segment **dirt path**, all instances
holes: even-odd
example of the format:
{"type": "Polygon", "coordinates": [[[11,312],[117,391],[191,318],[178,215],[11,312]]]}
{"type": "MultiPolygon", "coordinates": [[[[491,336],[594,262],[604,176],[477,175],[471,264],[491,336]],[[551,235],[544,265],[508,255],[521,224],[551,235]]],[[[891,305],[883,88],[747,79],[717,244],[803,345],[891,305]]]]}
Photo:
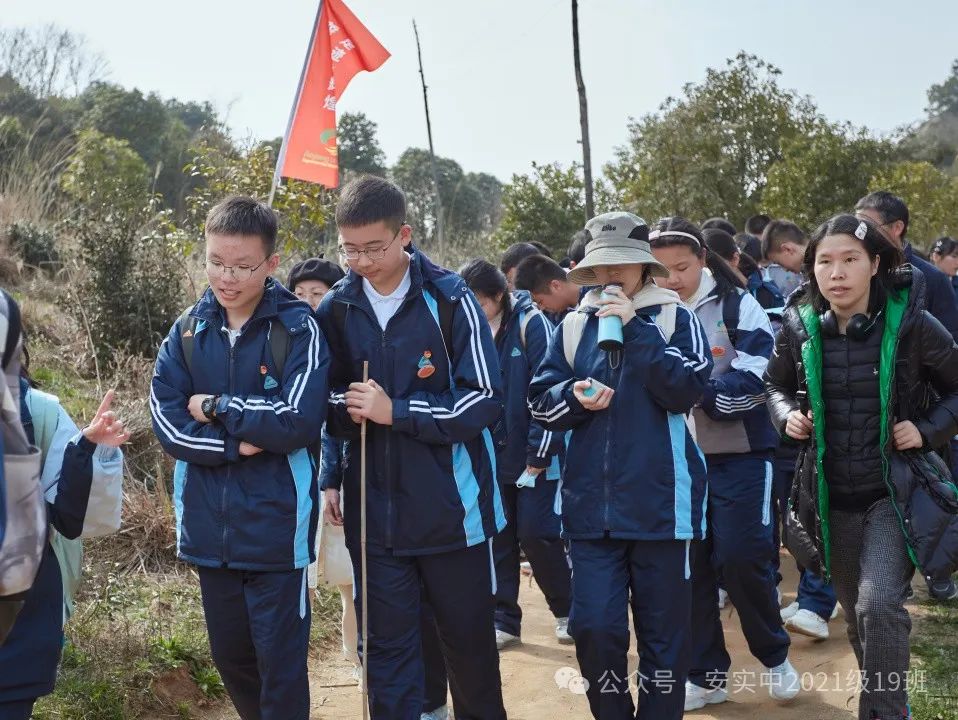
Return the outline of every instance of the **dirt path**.
{"type": "MultiPolygon", "coordinates": [[[[747,651],[734,608],[729,605],[723,612],[726,639],[733,662],[733,680],[729,703],[688,714],[689,720],[730,720],[755,717],[758,712],[764,720],[852,720],[856,706],[854,690],[847,690],[849,676],[856,670],[855,660],[845,637],[842,614],[830,624],[831,639],[821,642],[794,635],[790,658],[800,673],[807,673],[805,682],[823,690],[803,693],[789,705],[778,705],[769,699],[766,687],[758,687],[763,668],[747,651]],[[751,685],[753,691],[744,690],[744,685],[751,685]]],[[[559,646],[553,635],[553,621],[538,587],[524,580],[520,595],[523,612],[523,645],[503,652],[501,656],[501,672],[506,707],[510,720],[554,720],[558,718],[591,718],[585,697],[557,687],[555,674],[562,668],[578,669],[573,646],[559,646]]],[[[361,696],[356,686],[348,686],[349,667],[335,655],[313,667],[312,718],[361,718],[361,696]]],[[[786,578],[781,587],[787,591],[798,586],[793,563],[786,555],[783,562],[786,578]]],[[[630,669],[635,670],[637,659],[633,651],[630,655],[630,669]]],[[[786,592],[785,603],[794,599],[794,592],[786,592]]]]}

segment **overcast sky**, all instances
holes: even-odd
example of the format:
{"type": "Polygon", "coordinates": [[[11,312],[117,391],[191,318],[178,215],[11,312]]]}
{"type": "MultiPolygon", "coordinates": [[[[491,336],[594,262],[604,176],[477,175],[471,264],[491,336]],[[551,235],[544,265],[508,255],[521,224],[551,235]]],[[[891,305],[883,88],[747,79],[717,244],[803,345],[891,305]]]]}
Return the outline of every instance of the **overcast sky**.
{"type": "MultiPolygon", "coordinates": [[[[627,138],[627,118],[654,111],[663,100],[743,48],[780,67],[782,85],[811,95],[830,120],[847,120],[884,132],[922,117],[928,85],[943,80],[957,55],[958,1],[922,0],[905,5],[892,0],[800,0],[581,0],[579,9],[583,67],[589,102],[593,164],[600,167],[627,138]]],[[[364,112],[379,125],[379,137],[390,163],[408,146],[426,147],[426,133],[411,21],[415,17],[420,29],[436,151],[459,162],[468,171],[486,171],[507,182],[512,174],[528,172],[531,163],[580,160],[578,107],[572,63],[571,0],[347,0],[347,4],[393,55],[379,71],[357,75],[344,94],[338,109],[364,112]]],[[[0,0],[0,25],[7,27],[52,22],[82,34],[110,62],[110,81],[184,100],[209,100],[225,114],[236,137],[272,138],[284,132],[316,10],[316,0],[167,0],[154,4],[117,0],[0,0]]]]}

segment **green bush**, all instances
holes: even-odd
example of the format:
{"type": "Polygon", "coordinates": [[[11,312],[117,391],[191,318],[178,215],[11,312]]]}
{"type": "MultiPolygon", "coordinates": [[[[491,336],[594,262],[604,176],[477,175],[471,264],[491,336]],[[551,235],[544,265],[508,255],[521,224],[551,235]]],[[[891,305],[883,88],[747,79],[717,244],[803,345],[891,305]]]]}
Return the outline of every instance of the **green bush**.
{"type": "Polygon", "coordinates": [[[81,135],[80,145],[64,175],[63,188],[76,205],[67,225],[79,241],[84,272],[75,297],[68,298],[71,307],[79,316],[100,358],[109,358],[117,347],[146,355],[152,355],[174,320],[186,304],[183,288],[182,258],[168,240],[172,226],[168,211],[159,211],[158,198],[149,192],[149,175],[145,165],[126,142],[107,137],[95,131],[87,131],[81,135]]]}
{"type": "Polygon", "coordinates": [[[60,264],[56,235],[49,229],[41,227],[31,222],[15,222],[9,227],[8,234],[10,245],[26,264],[40,268],[48,268],[53,269],[60,264]]]}

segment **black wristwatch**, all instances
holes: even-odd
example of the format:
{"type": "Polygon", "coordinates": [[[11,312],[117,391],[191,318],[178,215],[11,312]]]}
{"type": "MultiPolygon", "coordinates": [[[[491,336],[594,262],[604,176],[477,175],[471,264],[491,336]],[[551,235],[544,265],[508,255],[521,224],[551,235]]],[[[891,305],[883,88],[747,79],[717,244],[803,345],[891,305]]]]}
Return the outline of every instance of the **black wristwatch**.
{"type": "Polygon", "coordinates": [[[216,413],[215,411],[216,405],[220,397],[218,394],[214,396],[209,396],[204,399],[201,404],[201,411],[210,422],[216,418],[216,413]]]}

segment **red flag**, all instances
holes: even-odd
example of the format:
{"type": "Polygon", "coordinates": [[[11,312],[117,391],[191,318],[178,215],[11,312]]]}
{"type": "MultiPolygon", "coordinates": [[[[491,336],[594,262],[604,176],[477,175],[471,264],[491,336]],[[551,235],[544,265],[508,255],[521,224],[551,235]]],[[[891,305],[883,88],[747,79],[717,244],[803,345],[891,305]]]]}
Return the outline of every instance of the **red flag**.
{"type": "Polygon", "coordinates": [[[296,98],[277,166],[276,181],[281,177],[295,178],[321,184],[329,188],[336,187],[339,181],[336,135],[336,104],[351,79],[361,70],[374,71],[391,55],[345,5],[341,0],[321,0],[320,6],[296,98]]]}

